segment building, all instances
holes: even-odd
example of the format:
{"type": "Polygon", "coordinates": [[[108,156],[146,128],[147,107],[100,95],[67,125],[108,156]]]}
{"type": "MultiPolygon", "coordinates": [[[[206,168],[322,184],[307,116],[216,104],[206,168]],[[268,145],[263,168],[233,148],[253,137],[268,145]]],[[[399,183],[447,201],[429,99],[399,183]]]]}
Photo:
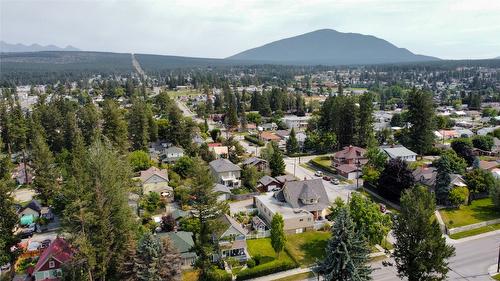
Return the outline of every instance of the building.
{"type": "Polygon", "coordinates": [[[61,280],[62,274],[62,269],[65,264],[70,261],[73,256],[74,252],[69,245],[63,238],[58,237],[51,242],[48,248],[43,251],[36,264],[31,275],[35,277],[35,281],[54,281],[61,280]]]}
{"type": "Polygon", "coordinates": [[[173,188],[168,185],[168,173],[166,169],[161,169],[154,167],[150,167],[149,169],[140,172],[139,180],[141,184],[144,194],[147,194],[151,192],[155,192],[159,194],[163,197],[169,200],[173,200],[173,188]]]}
{"type": "MultiPolygon", "coordinates": [[[[416,182],[426,186],[433,189],[435,188],[436,181],[437,175],[437,169],[434,167],[427,167],[419,167],[412,172],[416,182]]],[[[462,187],[467,185],[461,175],[457,174],[450,174],[450,184],[449,188],[451,189],[455,187],[462,187]]]]}
{"type": "Polygon", "coordinates": [[[259,131],[274,131],[278,129],[278,128],[277,124],[273,122],[274,123],[267,123],[263,124],[260,126],[258,128],[259,131]]]}
{"type": "Polygon", "coordinates": [[[281,140],[281,138],[277,135],[274,133],[267,131],[262,131],[264,132],[260,133],[260,138],[265,141],[269,141],[280,142],[281,140]]]}
{"type": "Polygon", "coordinates": [[[288,233],[300,233],[314,228],[315,221],[319,220],[323,220],[327,212],[329,205],[328,197],[322,179],[314,179],[310,180],[286,182],[281,190],[276,192],[270,192],[254,197],[254,203],[258,210],[259,216],[263,218],[270,225],[273,217],[277,213],[282,214],[284,221],[284,230],[288,233]]]}
{"type": "Polygon", "coordinates": [[[215,183],[218,183],[230,188],[230,189],[235,188],[239,188],[241,185],[241,179],[240,181],[241,173],[241,168],[230,161],[223,158],[222,158],[209,162],[209,166],[215,179],[215,183]]]}
{"type": "Polygon", "coordinates": [[[193,248],[194,248],[193,233],[184,231],[179,231],[175,232],[159,233],[158,236],[161,237],[168,237],[172,242],[175,247],[179,252],[181,257],[182,263],[181,267],[184,269],[192,267],[197,258],[197,256],[193,248]]]}
{"type": "Polygon", "coordinates": [[[417,154],[403,146],[391,146],[389,147],[381,147],[381,148],[389,157],[391,159],[399,158],[407,162],[412,162],[416,161],[417,154]]]}
{"type": "Polygon", "coordinates": [[[221,146],[223,145],[215,146],[210,146],[209,144],[209,150],[214,153],[217,159],[223,158],[227,158],[228,157],[229,149],[227,146],[221,146]]]}
{"type": "Polygon", "coordinates": [[[33,216],[34,219],[40,217],[41,213],[42,207],[41,203],[37,200],[36,199],[32,199],[25,207],[21,208],[18,214],[18,215],[20,218],[24,216],[33,216]]]}
{"type": "Polygon", "coordinates": [[[219,220],[221,226],[212,236],[214,244],[217,245],[217,254],[214,254],[214,262],[220,259],[229,258],[233,258],[241,262],[246,262],[250,257],[250,256],[247,250],[246,236],[248,232],[236,221],[231,217],[230,215],[224,214],[219,220]]]}
{"type": "Polygon", "coordinates": [[[368,160],[365,156],[366,150],[362,148],[350,145],[342,150],[335,153],[332,159],[332,167],[336,170],[338,174],[345,178],[350,179],[356,179],[362,175],[361,171],[361,167],[366,164],[368,160]]]}
{"type": "Polygon", "coordinates": [[[231,195],[232,194],[230,189],[226,186],[222,184],[218,183],[217,182],[214,186],[214,192],[218,194],[217,199],[218,202],[222,202],[230,199],[231,195]]]}
{"type": "Polygon", "coordinates": [[[268,175],[265,175],[257,181],[257,189],[262,192],[276,191],[280,189],[284,185],[276,179],[268,175]]]}
{"type": "Polygon", "coordinates": [[[31,184],[33,181],[33,174],[30,166],[28,164],[27,168],[28,167],[26,170],[24,163],[21,163],[15,167],[12,173],[12,179],[14,179],[15,180],[17,184],[22,185],[27,184],[31,184]]]}
{"type": "Polygon", "coordinates": [[[256,167],[258,171],[267,171],[269,168],[268,162],[266,160],[256,157],[250,157],[242,162],[243,169],[244,168],[248,166],[255,167],[256,167]]]}
{"type": "Polygon", "coordinates": [[[310,119],[310,116],[303,116],[290,115],[283,117],[282,120],[286,125],[289,129],[301,130],[306,129],[308,124],[308,120],[310,119]]]}
{"type": "Polygon", "coordinates": [[[159,156],[162,163],[174,163],[180,158],[184,156],[184,149],[181,148],[176,146],[172,146],[163,150],[159,156]]]}

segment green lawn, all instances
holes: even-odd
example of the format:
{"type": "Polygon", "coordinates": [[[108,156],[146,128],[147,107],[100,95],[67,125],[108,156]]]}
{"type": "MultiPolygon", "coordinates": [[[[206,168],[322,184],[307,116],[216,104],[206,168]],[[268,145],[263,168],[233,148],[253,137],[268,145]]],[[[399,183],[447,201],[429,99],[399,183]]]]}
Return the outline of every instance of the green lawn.
{"type": "Polygon", "coordinates": [[[455,239],[459,239],[484,233],[492,231],[499,230],[500,228],[500,224],[493,224],[495,225],[491,225],[471,230],[461,232],[450,235],[450,238],[455,239]]]}
{"type": "Polygon", "coordinates": [[[371,199],[372,202],[380,204],[380,203],[385,205],[387,209],[393,213],[397,213],[399,212],[398,210],[394,208],[384,200],[379,199],[379,198],[374,196],[370,193],[362,189],[358,189],[358,193],[359,192],[368,198],[371,199]]]}
{"type": "Polygon", "coordinates": [[[481,222],[500,218],[500,212],[496,209],[495,209],[491,198],[483,198],[485,199],[474,200],[470,205],[466,206],[462,206],[458,209],[454,208],[439,210],[444,222],[448,228],[458,227],[462,226],[481,222]]]}
{"type": "Polygon", "coordinates": [[[287,236],[287,241],[286,246],[289,252],[299,263],[303,267],[309,266],[315,263],[317,259],[322,259],[325,255],[325,250],[327,242],[331,235],[330,232],[314,231],[309,231],[299,234],[293,234],[287,236]]]}
{"type": "Polygon", "coordinates": [[[299,281],[311,278],[315,276],[312,272],[304,272],[306,273],[301,273],[277,279],[272,280],[274,281],[299,281]]]}
{"type": "Polygon", "coordinates": [[[200,95],[200,92],[199,92],[195,90],[180,90],[178,91],[171,90],[167,91],[168,95],[172,98],[176,98],[175,99],[182,96],[193,96],[200,95]]]}
{"type": "Polygon", "coordinates": [[[272,247],[270,238],[264,238],[262,239],[257,239],[247,240],[247,245],[248,251],[250,255],[254,260],[258,261],[262,264],[278,259],[278,260],[287,261],[285,260],[293,261],[289,255],[284,251],[280,253],[279,258],[276,253],[272,247]]]}

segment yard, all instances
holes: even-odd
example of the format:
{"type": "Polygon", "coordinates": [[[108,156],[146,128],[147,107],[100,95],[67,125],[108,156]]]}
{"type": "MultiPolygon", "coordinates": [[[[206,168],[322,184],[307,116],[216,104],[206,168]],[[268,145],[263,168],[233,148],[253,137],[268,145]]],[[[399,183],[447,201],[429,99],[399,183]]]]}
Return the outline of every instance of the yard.
{"type": "Polygon", "coordinates": [[[177,91],[173,90],[169,90],[168,92],[167,90],[168,95],[173,99],[176,99],[183,96],[195,96],[200,95],[200,92],[199,92],[195,90],[181,90],[177,91]]]}
{"type": "Polygon", "coordinates": [[[450,235],[450,238],[455,239],[459,239],[484,233],[492,231],[499,230],[500,228],[500,224],[493,224],[495,225],[491,225],[478,228],[466,231],[460,232],[450,235]]]}
{"type": "Polygon", "coordinates": [[[458,227],[481,222],[500,218],[500,213],[494,206],[491,198],[486,198],[482,199],[474,200],[470,205],[466,206],[462,206],[458,209],[454,208],[444,209],[439,211],[442,217],[444,222],[448,228],[458,227]]]}
{"type": "Polygon", "coordinates": [[[276,253],[272,247],[270,238],[264,238],[262,239],[257,239],[247,240],[248,251],[251,256],[259,265],[267,263],[275,260],[284,261],[293,261],[289,255],[284,251],[280,253],[278,258],[276,253]]]}
{"type": "Polygon", "coordinates": [[[286,246],[290,255],[292,255],[302,267],[306,267],[311,265],[315,263],[318,259],[322,259],[325,255],[325,250],[328,240],[331,237],[330,232],[316,231],[309,231],[299,234],[293,234],[287,236],[287,242],[286,246]]]}

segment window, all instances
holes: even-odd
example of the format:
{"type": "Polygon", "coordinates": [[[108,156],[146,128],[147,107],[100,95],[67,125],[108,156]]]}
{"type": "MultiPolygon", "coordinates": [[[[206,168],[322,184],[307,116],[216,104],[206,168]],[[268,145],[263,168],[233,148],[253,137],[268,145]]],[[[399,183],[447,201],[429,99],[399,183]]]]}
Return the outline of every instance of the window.
{"type": "Polygon", "coordinates": [[[54,261],[49,261],[49,268],[54,268],[55,266],[55,265],[54,261]]]}
{"type": "Polygon", "coordinates": [[[304,221],[302,220],[304,219],[299,219],[300,222],[304,221]]]}

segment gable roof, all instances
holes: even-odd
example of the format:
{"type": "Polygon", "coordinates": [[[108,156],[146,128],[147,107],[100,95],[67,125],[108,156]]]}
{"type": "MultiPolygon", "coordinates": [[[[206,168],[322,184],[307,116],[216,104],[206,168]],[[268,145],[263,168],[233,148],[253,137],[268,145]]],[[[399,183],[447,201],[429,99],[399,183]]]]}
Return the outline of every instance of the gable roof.
{"type": "Polygon", "coordinates": [[[480,160],[480,161],[479,165],[480,169],[486,170],[490,170],[498,166],[500,164],[496,161],[488,161],[480,160]]]}
{"type": "Polygon", "coordinates": [[[287,174],[284,175],[275,177],[277,178],[274,178],[281,183],[282,183],[282,184],[286,182],[297,181],[297,178],[295,176],[287,174]]]}
{"type": "Polygon", "coordinates": [[[335,153],[334,156],[335,158],[350,159],[357,159],[364,158],[366,151],[365,149],[355,146],[349,145],[351,146],[344,147],[344,149],[335,153]]]}
{"type": "Polygon", "coordinates": [[[214,189],[213,187],[214,192],[218,193],[229,194],[231,193],[231,190],[226,186],[219,183],[217,183],[216,185],[215,183],[214,189]]]}
{"type": "Polygon", "coordinates": [[[183,153],[184,153],[184,149],[181,148],[176,146],[172,146],[164,150],[164,154],[173,153],[178,153],[176,154],[183,153]]]}
{"type": "Polygon", "coordinates": [[[416,181],[417,181],[427,186],[434,186],[436,179],[437,173],[437,169],[434,167],[419,167],[412,172],[412,173],[416,181]]]}
{"type": "Polygon", "coordinates": [[[230,161],[226,159],[220,158],[221,159],[214,160],[209,163],[209,165],[215,172],[219,173],[223,172],[236,171],[240,171],[241,169],[240,167],[234,164],[230,161]]]}
{"type": "Polygon", "coordinates": [[[171,232],[163,233],[159,236],[165,236],[169,238],[180,253],[183,253],[190,252],[194,246],[194,242],[192,237],[194,233],[190,232],[183,231],[179,231],[177,232],[171,232]]]}
{"type": "Polygon", "coordinates": [[[36,199],[32,199],[26,206],[21,209],[21,211],[23,211],[28,208],[33,210],[39,213],[41,212],[42,207],[41,203],[37,200],[36,199]]]}
{"type": "Polygon", "coordinates": [[[219,238],[231,227],[232,227],[242,234],[242,235],[246,235],[247,233],[247,231],[243,229],[240,223],[239,223],[235,220],[229,215],[228,214],[224,214],[220,219],[220,221],[225,227],[226,228],[222,229],[217,233],[219,238]]]}
{"type": "Polygon", "coordinates": [[[39,271],[46,263],[50,258],[54,258],[61,263],[65,263],[69,261],[72,257],[74,253],[70,246],[63,238],[58,237],[53,241],[51,242],[48,248],[43,251],[36,265],[35,264],[34,272],[39,271]]]}
{"type": "Polygon", "coordinates": [[[394,147],[381,147],[388,155],[391,158],[405,157],[412,156],[416,156],[418,155],[414,152],[403,146],[398,146],[394,147]]]}
{"type": "Polygon", "coordinates": [[[263,185],[266,186],[272,183],[277,183],[279,184],[280,182],[274,178],[268,175],[265,175],[261,178],[260,178],[258,182],[263,185]]]}
{"type": "Polygon", "coordinates": [[[156,175],[168,181],[168,174],[166,169],[160,169],[156,167],[153,166],[148,169],[140,172],[140,177],[141,182],[145,182],[154,175],[156,175]]]}
{"type": "Polygon", "coordinates": [[[242,162],[243,165],[256,165],[262,162],[265,163],[267,163],[267,161],[263,159],[256,157],[251,157],[247,159],[242,162]]]}

